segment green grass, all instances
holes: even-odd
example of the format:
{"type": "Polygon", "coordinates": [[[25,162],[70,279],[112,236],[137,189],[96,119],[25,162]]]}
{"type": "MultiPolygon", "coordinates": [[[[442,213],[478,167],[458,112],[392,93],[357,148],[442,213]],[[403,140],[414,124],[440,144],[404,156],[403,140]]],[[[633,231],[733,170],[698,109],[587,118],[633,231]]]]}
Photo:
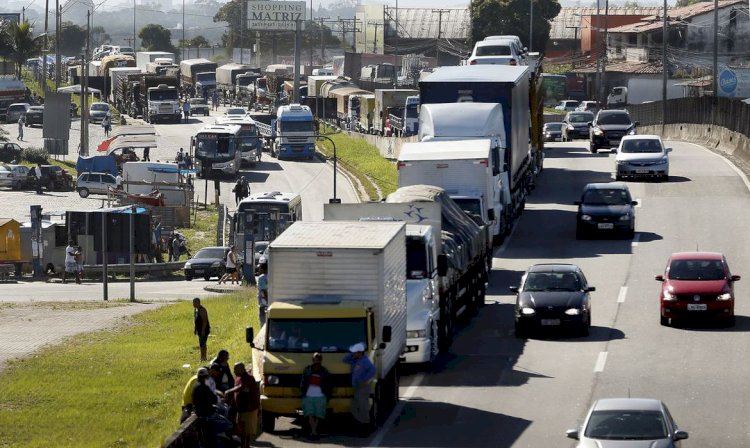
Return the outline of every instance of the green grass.
{"type": "MultiPolygon", "coordinates": [[[[336,133],[328,135],[335,143],[338,162],[362,183],[370,199],[374,201],[379,199],[377,188],[384,197],[396,190],[398,183],[396,165],[382,157],[376,147],[367,143],[364,139],[349,136],[343,133],[336,133]]],[[[333,154],[333,147],[329,141],[323,139],[318,142],[318,149],[330,158],[333,154]]]]}
{"type": "Polygon", "coordinates": [[[193,226],[189,228],[180,228],[178,231],[187,237],[190,250],[193,254],[203,247],[212,246],[216,246],[216,231],[218,211],[215,205],[209,204],[206,209],[201,205],[196,205],[197,211],[194,222],[191,214],[191,222],[193,222],[193,226]]]}
{"type": "MultiPolygon", "coordinates": [[[[0,383],[0,447],[67,447],[76,448],[97,447],[157,447],[178,427],[182,392],[185,384],[198,367],[199,354],[196,337],[192,333],[192,303],[181,302],[126,318],[116,330],[97,331],[72,338],[58,346],[45,348],[31,356],[10,362],[0,383]]],[[[250,350],[244,339],[244,327],[251,325],[258,329],[256,295],[253,291],[204,300],[213,330],[208,342],[209,356],[213,357],[223,347],[230,352],[230,364],[239,361],[249,362],[250,350]]]]}

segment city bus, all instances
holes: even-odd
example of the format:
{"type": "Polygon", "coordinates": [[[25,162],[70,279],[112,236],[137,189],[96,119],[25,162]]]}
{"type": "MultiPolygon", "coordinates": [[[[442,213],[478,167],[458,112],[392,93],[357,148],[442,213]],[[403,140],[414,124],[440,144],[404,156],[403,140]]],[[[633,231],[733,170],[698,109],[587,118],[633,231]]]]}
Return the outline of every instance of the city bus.
{"type": "Polygon", "coordinates": [[[249,116],[231,116],[229,117],[220,117],[216,119],[216,124],[231,125],[236,125],[240,126],[239,141],[242,162],[250,165],[254,165],[261,160],[263,145],[263,139],[259,134],[254,120],[249,116]]]}
{"type": "Polygon", "coordinates": [[[221,125],[215,124],[204,126],[191,140],[191,151],[194,155],[195,169],[198,177],[211,178],[222,175],[236,176],[239,171],[241,163],[241,153],[239,145],[239,136],[241,127],[237,125],[221,125]]]}

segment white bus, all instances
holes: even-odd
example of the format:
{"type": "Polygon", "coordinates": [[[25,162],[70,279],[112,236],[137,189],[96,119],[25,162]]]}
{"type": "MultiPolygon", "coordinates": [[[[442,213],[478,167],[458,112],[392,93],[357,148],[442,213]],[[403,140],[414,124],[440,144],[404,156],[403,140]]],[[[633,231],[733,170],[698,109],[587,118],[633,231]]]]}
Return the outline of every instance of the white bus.
{"type": "Polygon", "coordinates": [[[196,173],[198,177],[209,178],[219,175],[236,176],[239,171],[241,163],[241,154],[239,142],[240,126],[236,125],[215,125],[205,125],[191,140],[191,151],[194,155],[196,173]]]}
{"type": "Polygon", "coordinates": [[[215,124],[226,125],[236,125],[240,126],[239,141],[242,162],[246,164],[253,165],[261,160],[263,145],[263,140],[259,133],[254,120],[249,116],[231,116],[227,117],[218,117],[215,124]]]}

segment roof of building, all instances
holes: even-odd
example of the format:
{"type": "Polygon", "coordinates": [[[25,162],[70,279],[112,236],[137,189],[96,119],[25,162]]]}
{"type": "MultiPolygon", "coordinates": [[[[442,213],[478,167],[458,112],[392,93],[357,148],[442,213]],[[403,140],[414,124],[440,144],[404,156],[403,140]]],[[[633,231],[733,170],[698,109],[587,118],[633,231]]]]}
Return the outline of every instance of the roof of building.
{"type": "MultiPolygon", "coordinates": [[[[398,8],[398,38],[411,39],[438,38],[438,34],[443,39],[465,39],[469,37],[470,25],[470,16],[468,8],[445,9],[415,8],[398,8]],[[437,32],[440,25],[440,33],[437,32]]],[[[396,8],[385,8],[385,17],[391,29],[395,28],[396,8]]]]}
{"type": "MultiPolygon", "coordinates": [[[[700,2],[688,6],[669,9],[667,18],[670,26],[679,25],[694,17],[714,11],[714,6],[713,2],[700,2]]],[[[609,29],[609,33],[640,33],[663,28],[663,17],[657,14],[662,10],[657,8],[659,11],[655,14],[644,18],[639,22],[620,26],[609,29]]],[[[738,4],[746,4],[745,0],[723,0],[718,2],[719,9],[721,9],[738,4]]]]}
{"type": "MultiPolygon", "coordinates": [[[[661,63],[641,62],[633,62],[624,61],[620,62],[606,63],[606,71],[609,72],[627,73],[634,74],[661,74],[662,70],[661,63]]],[[[578,73],[596,73],[596,66],[593,64],[588,66],[578,68],[572,71],[578,73]]]]}
{"type": "MultiPolygon", "coordinates": [[[[572,40],[580,36],[581,16],[596,16],[597,12],[597,7],[563,7],[558,15],[551,21],[550,40],[563,40],[567,39],[572,40]]],[[[622,15],[645,16],[658,14],[663,9],[660,7],[609,7],[608,12],[611,15],[622,15]]],[[[605,10],[602,6],[599,14],[604,15],[605,10]]]]}

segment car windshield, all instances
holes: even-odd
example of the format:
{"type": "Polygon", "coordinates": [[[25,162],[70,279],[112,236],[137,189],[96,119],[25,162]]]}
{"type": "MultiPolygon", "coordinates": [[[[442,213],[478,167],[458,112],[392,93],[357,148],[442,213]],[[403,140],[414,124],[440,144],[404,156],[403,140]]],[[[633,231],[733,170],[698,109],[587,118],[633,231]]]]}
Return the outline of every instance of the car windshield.
{"type": "Polygon", "coordinates": [[[594,117],[592,113],[578,113],[576,114],[570,114],[568,120],[569,122],[574,123],[587,123],[593,121],[594,117]]]}
{"type": "Polygon", "coordinates": [[[190,101],[191,105],[206,105],[207,103],[204,99],[200,98],[191,98],[190,101]]]}
{"type": "Polygon", "coordinates": [[[91,106],[91,110],[96,111],[107,111],[109,110],[109,106],[106,104],[94,104],[91,106]]]}
{"type": "Polygon", "coordinates": [[[562,129],[563,123],[549,123],[545,125],[546,130],[549,131],[559,131],[562,129]]]}
{"type": "Polygon", "coordinates": [[[628,125],[632,124],[629,114],[619,113],[614,114],[604,114],[599,116],[598,123],[600,125],[628,125]]]}
{"type": "Polygon", "coordinates": [[[655,139],[632,139],[622,141],[621,152],[626,153],[660,153],[663,151],[661,143],[655,139]]]}
{"type": "Polygon", "coordinates": [[[512,55],[510,46],[504,45],[492,45],[490,46],[481,46],[477,47],[476,52],[476,56],[510,56],[512,55]]]}
{"type": "Polygon", "coordinates": [[[205,248],[198,251],[193,258],[198,259],[203,258],[224,259],[225,255],[225,250],[220,248],[205,248]]]}
{"type": "Polygon", "coordinates": [[[670,265],[669,270],[669,279],[678,280],[708,281],[725,279],[725,275],[722,260],[673,260],[670,265]]]}
{"type": "Polygon", "coordinates": [[[269,244],[268,242],[256,242],[254,245],[256,254],[257,253],[263,253],[269,244]]]}
{"type": "Polygon", "coordinates": [[[592,413],[585,431],[585,437],[593,439],[606,440],[649,440],[662,439],[668,437],[668,431],[664,416],[661,412],[656,411],[607,410],[609,411],[596,411],[592,413]]]}
{"type": "Polygon", "coordinates": [[[323,322],[316,319],[268,319],[268,344],[267,349],[278,352],[300,352],[304,353],[323,352],[346,352],[351,345],[366,341],[366,321],[362,318],[348,318],[344,319],[327,319],[323,322]]]}
{"type": "Polygon", "coordinates": [[[630,196],[627,190],[621,189],[590,189],[585,192],[582,202],[587,205],[608,205],[612,206],[629,204],[631,200],[630,196]]]}
{"type": "Polygon", "coordinates": [[[582,289],[581,282],[577,274],[573,272],[531,272],[527,274],[524,284],[523,291],[579,291],[582,289]]]}
{"type": "Polygon", "coordinates": [[[226,115],[245,115],[247,112],[242,108],[232,108],[227,110],[226,115]]]}

